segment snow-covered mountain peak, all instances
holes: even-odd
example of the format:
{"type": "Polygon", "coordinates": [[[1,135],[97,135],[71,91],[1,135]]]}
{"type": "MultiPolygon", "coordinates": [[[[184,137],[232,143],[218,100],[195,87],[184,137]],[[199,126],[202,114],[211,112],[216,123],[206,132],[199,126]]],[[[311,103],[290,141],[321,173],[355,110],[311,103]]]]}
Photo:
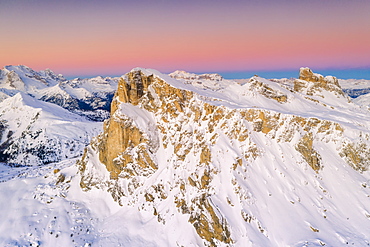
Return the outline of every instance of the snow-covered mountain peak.
{"type": "Polygon", "coordinates": [[[15,73],[27,83],[29,81],[35,81],[35,80],[47,85],[51,84],[52,85],[56,84],[58,82],[62,82],[67,80],[60,74],[56,75],[52,70],[48,69],[42,70],[38,72],[24,65],[12,66],[14,65],[4,66],[4,70],[12,71],[15,73]]]}
{"type": "Polygon", "coordinates": [[[24,91],[25,89],[25,84],[21,77],[13,70],[9,70],[6,68],[2,69],[4,70],[0,70],[0,84],[2,88],[19,90],[24,91]]]}
{"type": "Polygon", "coordinates": [[[45,88],[49,86],[53,86],[61,82],[67,80],[63,76],[59,75],[55,75],[51,70],[48,70],[37,72],[26,66],[22,65],[17,66],[13,66],[9,65],[4,67],[4,69],[0,71],[0,86],[3,88],[13,89],[18,90],[24,92],[29,92],[29,93],[45,88]],[[9,85],[10,87],[5,86],[9,85]]]}
{"type": "Polygon", "coordinates": [[[9,71],[15,71],[17,73],[25,74],[31,71],[33,71],[30,67],[23,65],[6,65],[8,66],[4,66],[4,70],[5,69],[9,71]]]}
{"type": "MultiPolygon", "coordinates": [[[[105,122],[103,132],[87,147],[83,156],[77,164],[81,175],[80,186],[88,193],[97,189],[108,192],[121,207],[128,210],[132,208],[154,220],[146,222],[160,234],[172,229],[175,237],[165,237],[164,245],[251,246],[256,243],[261,246],[302,246],[304,242],[316,244],[337,246],[355,232],[359,243],[365,243],[361,236],[366,236],[366,230],[358,224],[368,224],[368,213],[364,213],[362,201],[368,197],[362,186],[347,176],[345,182],[339,174],[348,174],[366,182],[370,160],[370,136],[368,116],[353,104],[343,102],[342,108],[329,106],[319,100],[330,100],[320,97],[313,99],[310,95],[270,80],[254,77],[244,84],[224,79],[212,84],[209,79],[176,79],[153,70],[136,68],[122,77],[112,102],[111,118],[105,122]],[[345,206],[349,199],[357,205],[354,211],[345,206]],[[285,233],[291,224],[295,226],[292,234],[285,233]],[[183,228],[190,235],[182,239],[183,228]],[[356,222],[347,220],[356,217],[356,222]],[[359,116],[353,117],[355,111],[359,116]],[[347,198],[341,197],[344,192],[347,198]]],[[[336,85],[334,78],[320,78],[311,82],[315,75],[311,75],[298,81],[319,86],[336,85]]]]}

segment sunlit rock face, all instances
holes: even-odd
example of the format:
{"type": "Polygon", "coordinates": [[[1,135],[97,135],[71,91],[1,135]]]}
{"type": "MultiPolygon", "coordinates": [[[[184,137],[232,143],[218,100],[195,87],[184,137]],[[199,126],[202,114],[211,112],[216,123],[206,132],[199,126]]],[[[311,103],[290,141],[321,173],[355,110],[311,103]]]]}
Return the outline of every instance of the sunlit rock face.
{"type": "MultiPolygon", "coordinates": [[[[80,186],[87,191],[96,188],[109,191],[120,206],[136,206],[140,211],[151,212],[160,225],[174,224],[184,229],[192,229],[195,244],[209,246],[253,246],[253,242],[257,240],[264,246],[284,243],[288,245],[305,241],[294,235],[288,240],[277,240],[284,229],[275,227],[270,218],[283,223],[285,215],[273,210],[294,211],[298,204],[312,213],[311,219],[321,218],[318,222],[298,215],[287,221],[298,230],[310,234],[319,232],[323,228],[334,231],[329,221],[322,221],[322,212],[310,208],[310,203],[301,197],[308,193],[313,197],[328,193],[337,194],[333,186],[324,189],[320,181],[332,175],[333,170],[348,167],[353,173],[366,172],[370,163],[369,148],[369,127],[364,118],[352,122],[347,112],[342,110],[344,104],[355,109],[353,105],[345,98],[336,78],[317,75],[307,68],[301,68],[299,79],[292,85],[284,85],[255,76],[245,83],[241,84],[214,75],[198,77],[179,71],[171,74],[172,78],[153,70],[135,69],[121,78],[111,105],[111,117],[105,122],[103,132],[93,140],[78,163],[81,176],[80,186]],[[323,103],[313,96],[318,94],[322,97],[330,94],[342,102],[339,107],[336,102],[323,103]]],[[[339,214],[334,216],[340,222],[347,222],[339,214]]],[[[327,197],[328,203],[323,202],[327,208],[334,199],[327,197]]],[[[179,245],[186,240],[175,239],[179,245]]]]}
{"type": "Polygon", "coordinates": [[[320,92],[324,90],[325,91],[333,92],[338,95],[343,96],[344,96],[344,94],[340,86],[336,77],[331,76],[327,76],[325,77],[319,74],[314,73],[311,69],[307,68],[301,68],[300,71],[299,75],[299,79],[294,81],[294,90],[299,92],[303,92],[307,94],[308,95],[313,95],[320,92]]]}

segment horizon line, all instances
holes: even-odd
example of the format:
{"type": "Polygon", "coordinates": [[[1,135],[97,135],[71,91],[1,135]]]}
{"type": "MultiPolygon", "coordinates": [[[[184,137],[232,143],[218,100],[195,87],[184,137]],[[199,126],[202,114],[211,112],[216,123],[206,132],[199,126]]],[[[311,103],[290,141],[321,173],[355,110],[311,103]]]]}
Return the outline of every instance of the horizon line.
{"type": "MultiPolygon", "coordinates": [[[[219,71],[191,71],[183,70],[190,73],[199,74],[208,74],[215,73],[220,75],[226,79],[248,79],[256,75],[268,79],[294,78],[298,78],[299,72],[299,68],[297,69],[292,69],[270,70],[253,70],[219,71]]],[[[345,79],[370,80],[370,68],[347,68],[343,69],[339,68],[313,69],[309,67],[314,73],[322,74],[324,76],[334,76],[339,79],[345,79]]],[[[90,74],[74,74],[66,75],[62,74],[66,79],[71,80],[77,78],[93,78],[98,76],[105,77],[120,77],[130,71],[129,70],[121,74],[112,73],[90,74]]],[[[168,74],[174,72],[175,70],[170,72],[166,71],[165,72],[159,71],[164,74],[168,74]]]]}

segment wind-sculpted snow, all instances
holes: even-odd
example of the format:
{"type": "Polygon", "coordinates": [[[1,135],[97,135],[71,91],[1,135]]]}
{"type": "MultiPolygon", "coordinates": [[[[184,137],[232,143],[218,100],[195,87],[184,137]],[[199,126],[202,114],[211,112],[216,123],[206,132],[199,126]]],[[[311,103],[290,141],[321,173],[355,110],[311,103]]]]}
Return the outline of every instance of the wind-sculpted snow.
{"type": "Polygon", "coordinates": [[[113,222],[129,221],[134,227],[127,234],[127,228],[112,230],[116,236],[122,234],[122,243],[128,238],[135,238],[135,229],[147,229],[151,236],[142,233],[141,237],[156,246],[204,246],[339,246],[347,244],[360,245],[369,245],[369,227],[370,205],[364,202],[369,201],[370,128],[368,111],[351,102],[350,98],[343,94],[336,78],[318,75],[305,68],[301,69],[300,79],[282,83],[255,77],[241,84],[232,80],[225,80],[211,76],[196,77],[177,72],[170,77],[153,70],[136,68],[121,78],[111,108],[111,118],[105,122],[104,132],[94,139],[77,165],[81,176],[80,187],[88,193],[97,190],[109,192],[121,208],[120,212],[128,211],[140,215],[138,220],[122,213],[113,222]]]}

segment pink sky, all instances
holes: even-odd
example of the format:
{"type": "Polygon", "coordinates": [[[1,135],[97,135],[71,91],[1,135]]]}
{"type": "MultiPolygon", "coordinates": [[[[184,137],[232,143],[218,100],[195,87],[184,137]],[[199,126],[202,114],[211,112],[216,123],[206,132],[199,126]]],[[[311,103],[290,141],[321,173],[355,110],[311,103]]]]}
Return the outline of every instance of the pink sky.
{"type": "Polygon", "coordinates": [[[117,75],[122,74],[135,67],[151,67],[166,73],[178,69],[196,72],[207,71],[229,71],[297,69],[302,66],[321,68],[345,68],[370,67],[370,1],[365,0],[297,1],[289,0],[209,1],[172,1],[168,0],[156,1],[21,1],[16,0],[0,4],[0,66],[23,64],[38,70],[48,68],[65,75],[113,74],[117,75]]]}

